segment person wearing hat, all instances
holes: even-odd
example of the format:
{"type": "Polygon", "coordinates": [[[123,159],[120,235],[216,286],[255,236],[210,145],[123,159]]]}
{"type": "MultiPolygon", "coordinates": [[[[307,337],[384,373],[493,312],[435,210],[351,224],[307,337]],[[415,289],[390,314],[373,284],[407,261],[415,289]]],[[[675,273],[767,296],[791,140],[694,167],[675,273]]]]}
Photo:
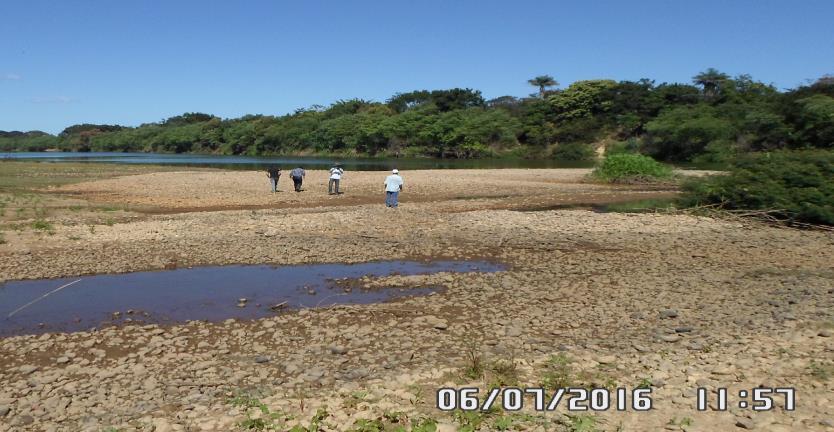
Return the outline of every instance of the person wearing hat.
{"type": "Polygon", "coordinates": [[[333,196],[334,192],[334,184],[335,186],[335,193],[336,195],[340,194],[339,187],[340,181],[343,174],[344,170],[339,163],[335,163],[330,170],[330,175],[328,185],[328,194],[333,196]]]}
{"type": "Polygon", "coordinates": [[[393,169],[391,174],[385,180],[384,184],[386,195],[386,206],[392,208],[398,207],[398,194],[403,188],[403,180],[399,173],[398,169],[393,169]]]}

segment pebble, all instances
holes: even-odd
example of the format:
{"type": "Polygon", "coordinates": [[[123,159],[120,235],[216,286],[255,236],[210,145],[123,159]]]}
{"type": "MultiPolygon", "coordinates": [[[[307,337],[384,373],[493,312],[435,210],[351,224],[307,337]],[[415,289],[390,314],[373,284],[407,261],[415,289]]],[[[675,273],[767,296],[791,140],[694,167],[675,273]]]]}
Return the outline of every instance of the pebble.
{"type": "Polygon", "coordinates": [[[680,341],[681,337],[675,334],[670,334],[668,335],[659,335],[658,338],[663,341],[668,342],[675,342],[680,341]]]}
{"type": "Polygon", "coordinates": [[[831,337],[832,335],[832,331],[827,329],[822,329],[818,334],[818,336],[823,337],[831,337]]]}
{"type": "Polygon", "coordinates": [[[747,418],[743,417],[738,417],[737,416],[735,425],[740,428],[750,430],[755,429],[755,424],[752,419],[747,418]]]}
{"type": "Polygon", "coordinates": [[[598,363],[603,364],[611,364],[616,362],[617,358],[618,357],[611,355],[607,355],[609,356],[604,356],[600,357],[597,359],[598,363]]]}
{"type": "Polygon", "coordinates": [[[341,345],[334,345],[336,344],[329,346],[329,349],[332,354],[339,355],[343,355],[347,353],[348,349],[345,347],[341,345]]]}
{"type": "Polygon", "coordinates": [[[30,365],[23,365],[18,368],[19,371],[24,375],[28,375],[38,370],[38,367],[30,365]]]}
{"type": "Polygon", "coordinates": [[[9,406],[4,405],[0,405],[0,417],[5,417],[10,411],[11,410],[9,406]]]}
{"type": "Polygon", "coordinates": [[[678,311],[674,309],[666,309],[661,311],[660,312],[660,317],[664,319],[673,318],[679,317],[678,316],[678,311]]]}

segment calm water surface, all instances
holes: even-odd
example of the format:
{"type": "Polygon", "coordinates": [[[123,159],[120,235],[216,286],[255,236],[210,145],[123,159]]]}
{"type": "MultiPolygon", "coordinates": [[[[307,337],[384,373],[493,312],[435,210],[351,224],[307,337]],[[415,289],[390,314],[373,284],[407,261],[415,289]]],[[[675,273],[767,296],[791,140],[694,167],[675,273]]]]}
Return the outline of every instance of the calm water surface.
{"type": "Polygon", "coordinates": [[[405,289],[346,290],[351,281],[366,275],[375,276],[429,274],[440,272],[493,272],[503,270],[502,265],[480,261],[444,261],[424,262],[402,261],[382,261],[357,264],[324,264],[281,266],[264,265],[199,267],[174,270],[88,276],[57,279],[10,281],[0,285],[0,337],[5,336],[60,331],[74,331],[133,321],[164,324],[196,320],[222,321],[229,318],[254,319],[276,314],[271,306],[285,302],[285,309],[380,302],[404,296],[425,295],[435,291],[432,287],[405,289]],[[240,298],[246,298],[245,307],[238,307],[240,298]],[[81,280],[54,293],[58,288],[80,279],[81,280]]]}
{"type": "Polygon", "coordinates": [[[0,160],[33,160],[47,162],[74,162],[179,165],[243,170],[262,169],[270,165],[286,167],[302,166],[309,169],[330,167],[334,162],[340,162],[347,170],[388,170],[396,167],[403,170],[416,169],[507,168],[580,168],[593,166],[593,162],[568,162],[543,159],[537,160],[513,159],[485,159],[469,160],[424,158],[418,159],[340,158],[300,157],[268,157],[174,154],[91,152],[87,153],[67,152],[10,152],[0,154],[0,160]]]}

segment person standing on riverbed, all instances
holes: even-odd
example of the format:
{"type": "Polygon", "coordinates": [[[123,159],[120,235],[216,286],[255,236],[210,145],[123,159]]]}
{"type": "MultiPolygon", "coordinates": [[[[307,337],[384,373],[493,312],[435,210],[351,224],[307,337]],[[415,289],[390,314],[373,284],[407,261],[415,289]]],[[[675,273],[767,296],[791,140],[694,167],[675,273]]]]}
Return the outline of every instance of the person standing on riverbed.
{"type": "Polygon", "coordinates": [[[273,194],[278,191],[278,183],[282,172],[281,169],[275,166],[270,166],[267,170],[267,176],[270,180],[273,194]]]}
{"type": "Polygon", "coordinates": [[[305,170],[300,166],[293,169],[290,174],[294,184],[294,188],[296,192],[302,191],[301,186],[302,188],[303,179],[306,175],[305,170]]]}
{"type": "Polygon", "coordinates": [[[385,178],[384,187],[386,194],[386,206],[390,208],[394,208],[398,207],[398,194],[403,190],[403,180],[399,173],[398,169],[393,169],[392,174],[385,178]]]}
{"type": "Polygon", "coordinates": [[[336,195],[340,194],[339,187],[340,181],[344,172],[344,170],[339,163],[335,163],[329,171],[330,175],[328,185],[328,194],[333,196],[334,192],[334,184],[335,186],[335,193],[336,195]]]}

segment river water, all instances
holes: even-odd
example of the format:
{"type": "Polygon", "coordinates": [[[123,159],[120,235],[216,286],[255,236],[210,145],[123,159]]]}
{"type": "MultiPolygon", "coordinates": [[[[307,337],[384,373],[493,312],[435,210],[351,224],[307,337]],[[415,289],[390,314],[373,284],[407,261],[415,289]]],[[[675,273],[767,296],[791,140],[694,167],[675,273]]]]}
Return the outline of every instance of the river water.
{"type": "Polygon", "coordinates": [[[168,324],[190,320],[218,321],[230,318],[253,319],[269,316],[286,309],[381,302],[405,296],[428,295],[438,287],[362,289],[355,287],[357,279],[363,276],[415,275],[442,272],[493,272],[503,270],[503,265],[482,261],[378,261],[358,264],[317,264],[280,266],[258,265],[238,265],[186,268],[174,270],[98,275],[56,279],[10,281],[0,284],[0,337],[61,331],[74,331],[129,322],[168,324]]]}
{"type": "Polygon", "coordinates": [[[396,168],[408,170],[421,169],[454,169],[475,168],[479,169],[502,168],[584,168],[593,166],[593,162],[573,162],[544,159],[475,159],[469,160],[421,158],[339,158],[266,156],[262,157],[184,154],[134,153],[99,152],[79,153],[75,152],[0,152],[0,160],[30,160],[48,162],[119,163],[136,164],[177,165],[247,170],[262,169],[271,165],[277,165],[283,168],[301,166],[309,169],[328,168],[335,162],[339,162],[348,170],[382,171],[396,168]]]}

